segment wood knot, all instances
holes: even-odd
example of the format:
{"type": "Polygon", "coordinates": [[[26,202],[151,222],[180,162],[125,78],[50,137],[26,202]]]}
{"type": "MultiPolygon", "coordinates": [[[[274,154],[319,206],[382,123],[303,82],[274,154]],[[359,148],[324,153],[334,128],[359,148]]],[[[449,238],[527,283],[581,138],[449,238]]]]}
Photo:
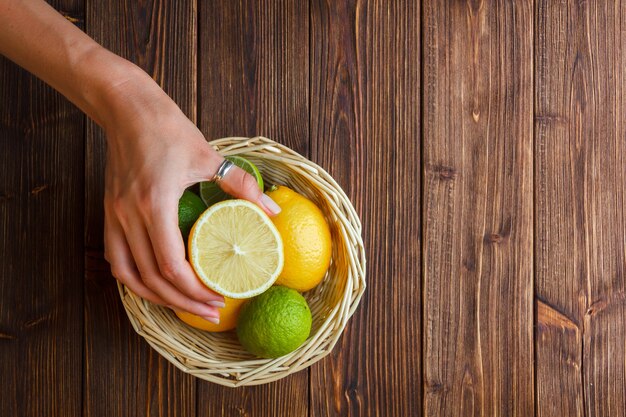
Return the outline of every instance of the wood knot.
{"type": "Polygon", "coordinates": [[[36,187],[31,190],[30,193],[32,195],[36,195],[45,190],[49,187],[49,186],[45,184],[36,187]]]}
{"type": "Polygon", "coordinates": [[[605,299],[601,299],[597,301],[596,301],[590,305],[585,314],[586,316],[590,317],[595,315],[606,308],[608,304],[608,303],[605,299]]]}
{"type": "Polygon", "coordinates": [[[24,326],[28,328],[34,327],[41,323],[46,321],[49,320],[50,317],[46,315],[41,317],[29,320],[24,323],[24,326]]]}
{"type": "Polygon", "coordinates": [[[569,355],[566,355],[566,357],[565,361],[567,365],[573,368],[578,371],[580,368],[580,364],[577,358],[573,358],[569,355]]]}
{"type": "Polygon", "coordinates": [[[17,338],[13,335],[4,331],[0,331],[0,339],[2,339],[13,340],[17,338]]]}
{"type": "Polygon", "coordinates": [[[445,392],[445,388],[443,384],[441,382],[435,381],[426,381],[425,385],[425,389],[427,393],[431,394],[435,394],[443,392],[445,392]]]}
{"type": "Polygon", "coordinates": [[[605,298],[601,298],[591,304],[586,311],[585,318],[589,318],[600,313],[602,311],[613,306],[623,304],[626,300],[626,294],[623,290],[619,290],[608,294],[605,298]]]}
{"type": "Polygon", "coordinates": [[[487,244],[499,244],[504,242],[507,240],[508,236],[500,233],[489,233],[491,234],[486,234],[484,239],[487,244]]]}
{"type": "Polygon", "coordinates": [[[349,398],[354,398],[359,396],[360,395],[360,391],[358,387],[356,386],[349,386],[345,391],[346,396],[349,398]]]}
{"type": "Polygon", "coordinates": [[[432,171],[437,175],[439,179],[446,181],[454,180],[456,178],[457,172],[455,168],[449,166],[439,165],[436,165],[432,166],[432,171]]]}
{"type": "Polygon", "coordinates": [[[462,263],[463,268],[467,271],[469,272],[473,272],[475,269],[475,260],[472,258],[465,258],[462,263]]]}

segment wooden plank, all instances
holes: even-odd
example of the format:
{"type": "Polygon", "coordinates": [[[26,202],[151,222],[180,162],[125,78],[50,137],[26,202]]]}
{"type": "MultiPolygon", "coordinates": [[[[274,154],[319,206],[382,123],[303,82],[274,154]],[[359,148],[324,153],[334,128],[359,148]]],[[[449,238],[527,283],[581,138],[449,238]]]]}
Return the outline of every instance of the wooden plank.
{"type": "Polygon", "coordinates": [[[537,299],[536,358],[537,374],[536,378],[537,416],[583,416],[582,361],[582,334],[579,325],[553,307],[537,299]],[[548,374],[549,370],[554,374],[548,374]]]}
{"type": "MultiPolygon", "coordinates": [[[[119,299],[115,282],[111,276],[107,263],[102,259],[103,201],[104,164],[106,151],[104,133],[91,120],[87,126],[85,206],[85,244],[89,249],[86,254],[85,299],[85,357],[86,363],[84,409],[84,416],[134,416],[161,415],[184,416],[195,415],[195,380],[177,369],[149,347],[132,329],[119,299]]],[[[196,2],[169,2],[156,0],[144,2],[104,2],[89,0],[87,4],[88,34],[106,47],[139,65],[155,79],[191,119],[195,121],[196,111],[196,75],[197,69],[196,2]]]]}
{"type": "Polygon", "coordinates": [[[537,345],[537,414],[544,416],[578,415],[597,416],[626,414],[625,323],[625,246],[626,224],[624,213],[626,169],[624,162],[626,125],[623,120],[626,72],[626,37],[621,24],[626,20],[626,11],[621,2],[542,1],[537,2],[535,123],[537,160],[535,173],[536,209],[537,297],[568,320],[571,330],[559,332],[559,327],[544,323],[539,315],[537,345]],[[546,329],[555,337],[543,338],[546,329]]]}
{"type": "Polygon", "coordinates": [[[584,195],[585,173],[581,150],[575,142],[568,122],[570,93],[583,89],[580,70],[576,87],[570,84],[579,43],[578,32],[565,33],[566,28],[578,26],[585,19],[577,13],[568,21],[568,10],[574,4],[539,1],[536,6],[537,29],[535,37],[536,78],[535,105],[535,141],[536,167],[535,178],[536,200],[536,237],[535,242],[536,264],[536,296],[544,301],[538,301],[539,309],[546,312],[537,316],[536,346],[537,416],[584,416],[582,352],[582,321],[587,302],[585,251],[584,205],[580,197],[584,195]],[[557,321],[549,320],[551,316],[561,318],[557,321]]]}
{"type": "MultiPolygon", "coordinates": [[[[82,282],[83,264],[82,219],[84,115],[50,87],[0,56],[0,184],[0,373],[2,380],[0,391],[0,416],[53,416],[80,415],[82,391],[82,282]]],[[[82,21],[84,6],[82,1],[54,1],[53,6],[82,21]]]]}
{"type": "Polygon", "coordinates": [[[425,376],[424,415],[528,416],[533,414],[533,278],[532,161],[533,15],[532,2],[464,1],[460,2],[425,2],[423,11],[424,45],[424,143],[424,217],[424,364],[425,376]]]}
{"type": "Polygon", "coordinates": [[[312,158],[328,170],[347,193],[361,217],[368,262],[368,287],[359,307],[332,354],[311,368],[311,416],[418,416],[422,414],[421,368],[420,211],[420,2],[355,1],[339,2],[312,1],[311,10],[312,55],[311,68],[311,122],[312,158]]]}
{"type": "MultiPolygon", "coordinates": [[[[308,4],[294,0],[282,0],[274,2],[247,0],[242,2],[218,1],[200,3],[199,24],[200,33],[199,74],[200,93],[199,109],[200,129],[209,140],[221,137],[265,135],[290,147],[305,156],[309,154],[309,95],[309,25],[308,4]]],[[[306,416],[308,408],[308,371],[303,371],[270,385],[232,389],[202,381],[198,385],[198,416],[228,416],[235,415],[258,416],[278,415],[283,416],[306,416]]]]}

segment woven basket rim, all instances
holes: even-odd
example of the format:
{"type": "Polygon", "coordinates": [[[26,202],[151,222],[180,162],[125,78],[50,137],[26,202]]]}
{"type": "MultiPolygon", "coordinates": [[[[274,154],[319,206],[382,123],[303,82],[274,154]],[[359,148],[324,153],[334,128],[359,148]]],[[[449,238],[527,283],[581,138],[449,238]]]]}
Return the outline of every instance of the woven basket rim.
{"type": "Polygon", "coordinates": [[[313,310],[323,304],[324,315],[320,315],[319,325],[303,345],[290,354],[274,359],[259,359],[236,349],[238,345],[221,334],[208,334],[185,325],[174,317],[172,312],[142,299],[118,282],[120,296],[131,325],[157,352],[182,371],[211,382],[230,387],[258,385],[275,381],[306,368],[329,354],[339,339],[349,319],[356,309],[365,290],[366,259],[361,233],[361,224],[355,209],[345,193],[337,183],[324,169],[286,146],[264,137],[227,137],[208,142],[224,156],[242,154],[274,167],[276,175],[287,175],[294,183],[303,184],[300,188],[314,193],[326,208],[326,214],[333,222],[335,232],[333,258],[335,276],[328,276],[319,287],[305,294],[313,310]],[[212,359],[207,352],[219,354],[226,356],[241,354],[248,357],[226,360],[212,359]],[[337,301],[332,307],[324,304],[331,297],[337,301]],[[340,282],[338,277],[345,275],[345,282],[340,282]]]}

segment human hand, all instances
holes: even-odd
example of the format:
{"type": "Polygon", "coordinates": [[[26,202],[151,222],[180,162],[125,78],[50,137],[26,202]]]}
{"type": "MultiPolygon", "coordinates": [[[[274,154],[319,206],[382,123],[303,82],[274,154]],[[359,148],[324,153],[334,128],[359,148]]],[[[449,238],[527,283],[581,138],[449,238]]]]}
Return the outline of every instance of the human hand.
{"type": "MultiPolygon", "coordinates": [[[[136,66],[101,47],[42,0],[38,1],[0,3],[0,53],[32,72],[63,94],[103,127],[107,133],[108,147],[105,186],[105,257],[110,262],[113,275],[137,294],[153,302],[190,312],[216,322],[219,315],[217,308],[223,305],[223,298],[200,283],[185,257],[185,249],[178,227],[178,201],[185,188],[194,183],[211,179],[223,159],[208,145],[200,132],[149,76],[136,66]]],[[[270,214],[279,207],[260,191],[255,180],[241,169],[234,167],[222,182],[222,188],[232,195],[255,202],[270,214]]]]}
{"type": "MultiPolygon", "coordinates": [[[[178,226],[178,202],[184,190],[192,184],[209,180],[214,176],[223,159],[206,141],[202,134],[167,95],[145,74],[134,71],[135,75],[126,82],[120,83],[109,92],[111,106],[107,115],[103,120],[108,142],[105,185],[105,257],[110,263],[113,276],[138,295],[153,302],[195,314],[214,322],[219,320],[218,307],[223,307],[223,297],[210,290],[199,281],[185,257],[185,247],[178,226]]],[[[256,203],[270,216],[281,210],[269,197],[261,192],[254,178],[238,167],[233,167],[219,184],[227,193],[256,203]]]]}

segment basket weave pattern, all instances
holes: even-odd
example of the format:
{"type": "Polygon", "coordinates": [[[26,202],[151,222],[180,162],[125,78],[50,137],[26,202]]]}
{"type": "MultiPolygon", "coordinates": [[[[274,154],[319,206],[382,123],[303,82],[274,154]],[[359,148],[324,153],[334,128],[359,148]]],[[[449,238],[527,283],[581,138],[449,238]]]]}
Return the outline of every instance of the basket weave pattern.
{"type": "Polygon", "coordinates": [[[241,155],[253,162],[260,170],[266,183],[285,185],[295,190],[315,202],[324,214],[331,229],[333,248],[330,268],[322,283],[304,295],[308,302],[313,315],[313,323],[310,336],[302,346],[290,354],[274,359],[261,359],[250,354],[241,347],[234,331],[222,333],[203,332],[181,322],[171,310],[151,303],[137,296],[120,283],[118,285],[122,301],[133,327],[154,349],[180,369],[199,378],[230,387],[262,384],[275,381],[309,366],[329,354],[356,308],[365,289],[365,260],[360,221],[351,203],[343,191],[330,175],[318,166],[290,149],[269,139],[261,137],[249,138],[232,137],[215,140],[210,144],[223,155],[241,155]]]}

